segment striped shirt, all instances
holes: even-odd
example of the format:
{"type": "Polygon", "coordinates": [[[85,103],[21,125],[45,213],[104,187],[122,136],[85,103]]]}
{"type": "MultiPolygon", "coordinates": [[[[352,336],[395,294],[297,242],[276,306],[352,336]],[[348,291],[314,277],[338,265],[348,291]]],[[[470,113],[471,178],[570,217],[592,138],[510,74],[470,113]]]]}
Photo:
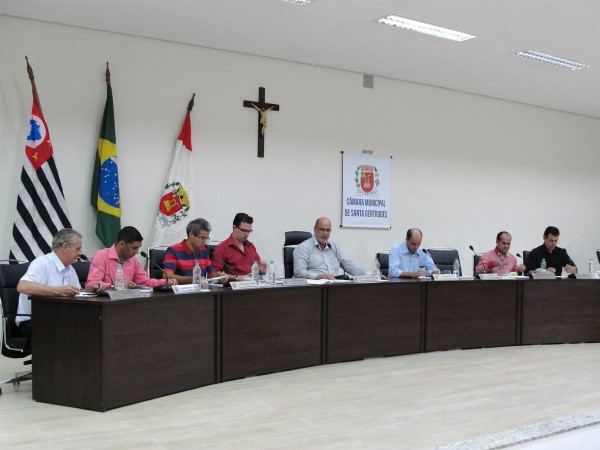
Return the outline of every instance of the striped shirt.
{"type": "Polygon", "coordinates": [[[215,275],[215,269],[210,260],[208,250],[205,246],[195,252],[188,247],[184,238],[184,240],[169,247],[166,251],[163,266],[164,270],[169,273],[174,273],[177,275],[192,277],[196,260],[203,271],[201,275],[211,277],[215,275]]]}

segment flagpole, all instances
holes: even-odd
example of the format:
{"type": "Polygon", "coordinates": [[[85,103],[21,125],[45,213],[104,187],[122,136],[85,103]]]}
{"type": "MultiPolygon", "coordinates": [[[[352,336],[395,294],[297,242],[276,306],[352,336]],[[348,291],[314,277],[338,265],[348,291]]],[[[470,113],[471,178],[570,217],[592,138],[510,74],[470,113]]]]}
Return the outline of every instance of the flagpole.
{"type": "Polygon", "coordinates": [[[31,81],[33,98],[40,112],[43,114],[42,108],[39,99],[35,82],[34,77],[33,71],[28,61],[28,57],[26,55],[25,57],[27,64],[27,70],[30,81],[31,81]]]}
{"type": "Polygon", "coordinates": [[[109,62],[106,63],[106,68],[105,77],[107,85],[110,85],[110,75],[109,66],[109,62]]]}
{"type": "Polygon", "coordinates": [[[193,108],[194,104],[195,93],[193,93],[192,99],[190,101],[187,109],[188,113],[192,113],[191,112],[193,108]]]}

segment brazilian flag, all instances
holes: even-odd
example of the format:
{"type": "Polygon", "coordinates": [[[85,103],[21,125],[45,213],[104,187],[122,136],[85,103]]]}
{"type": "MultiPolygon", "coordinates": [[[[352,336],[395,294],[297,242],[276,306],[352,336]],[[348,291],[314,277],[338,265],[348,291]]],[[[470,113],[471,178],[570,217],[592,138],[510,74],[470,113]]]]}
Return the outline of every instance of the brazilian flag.
{"type": "Polygon", "coordinates": [[[107,91],[107,98],[102,121],[94,168],[91,192],[91,204],[98,212],[97,216],[96,233],[103,244],[108,247],[115,243],[120,227],[120,219],[121,215],[117,158],[116,136],[115,129],[112,93],[110,82],[110,73],[107,65],[106,75],[107,91]]]}

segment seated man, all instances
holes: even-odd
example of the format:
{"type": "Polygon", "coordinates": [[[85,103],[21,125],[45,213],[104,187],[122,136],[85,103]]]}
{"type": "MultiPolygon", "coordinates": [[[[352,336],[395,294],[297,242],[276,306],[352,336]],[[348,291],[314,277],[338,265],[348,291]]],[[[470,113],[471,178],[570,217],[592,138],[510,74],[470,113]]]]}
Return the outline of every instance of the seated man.
{"type": "Polygon", "coordinates": [[[497,234],[496,243],[496,247],[492,250],[482,255],[478,264],[475,269],[477,274],[486,273],[494,273],[500,275],[507,274],[511,272],[524,272],[526,266],[518,264],[516,256],[509,253],[512,237],[507,231],[502,231],[497,234]]]}
{"type": "Polygon", "coordinates": [[[101,280],[108,288],[114,283],[117,265],[121,262],[127,287],[128,288],[134,288],[138,285],[153,287],[167,284],[171,285],[176,284],[176,280],[172,279],[150,279],[135,256],[141,247],[143,238],[138,230],[131,226],[127,226],[119,231],[116,244],[110,247],[97,251],[92,257],[87,280],[85,285],[87,287],[101,280]]]}
{"type": "Polygon", "coordinates": [[[417,228],[412,228],[407,231],[405,241],[404,241],[393,246],[390,251],[388,277],[413,278],[417,278],[421,276],[428,276],[439,272],[432,258],[425,250],[421,248],[422,236],[422,232],[417,228]]]}
{"type": "Polygon", "coordinates": [[[253,231],[252,227],[253,221],[252,217],[244,213],[239,213],[234,217],[233,224],[233,229],[229,238],[218,245],[213,252],[213,263],[216,271],[223,271],[230,276],[229,279],[236,279],[240,276],[244,276],[250,274],[253,262],[257,261],[261,275],[267,272],[267,262],[260,258],[254,245],[248,240],[249,236],[253,231]]]}
{"type": "Polygon", "coordinates": [[[314,236],[303,242],[294,249],[293,260],[294,258],[294,277],[312,279],[324,279],[333,280],[338,274],[340,267],[352,275],[366,275],[365,269],[360,266],[350,259],[345,257],[338,246],[329,240],[331,229],[331,222],[327,217],[322,217],[316,220],[314,227],[314,236]]]}
{"type": "MultiPolygon", "coordinates": [[[[28,296],[52,296],[73,297],[80,293],[80,283],[76,272],[72,265],[76,261],[81,253],[82,245],[82,238],[80,233],[72,229],[62,229],[54,237],[52,243],[52,251],[48,254],[37,257],[29,266],[27,271],[20,280],[17,286],[17,290],[20,294],[17,314],[31,315],[31,302],[28,296]]],[[[31,329],[31,321],[29,316],[16,316],[15,321],[22,335],[28,339],[24,349],[29,352],[31,329]]],[[[89,292],[93,292],[104,287],[100,280],[88,285],[85,290],[89,292]]]]}
{"type": "Polygon", "coordinates": [[[561,276],[563,266],[568,274],[573,274],[577,272],[577,268],[575,264],[571,259],[565,249],[557,247],[560,233],[557,227],[552,226],[548,226],[545,231],[543,237],[543,244],[533,249],[528,256],[525,262],[526,268],[529,273],[541,267],[542,260],[545,260],[546,266],[546,270],[553,273],[557,276],[561,276]]]}
{"type": "Polygon", "coordinates": [[[205,244],[210,241],[211,224],[203,218],[198,218],[188,223],[186,230],[187,238],[176,244],[169,247],[166,252],[163,265],[164,271],[168,273],[170,278],[176,279],[179,284],[189,284],[193,282],[193,270],[196,262],[198,262],[201,269],[202,276],[209,278],[225,275],[223,272],[219,273],[214,268],[209,257],[209,251],[205,244]]]}

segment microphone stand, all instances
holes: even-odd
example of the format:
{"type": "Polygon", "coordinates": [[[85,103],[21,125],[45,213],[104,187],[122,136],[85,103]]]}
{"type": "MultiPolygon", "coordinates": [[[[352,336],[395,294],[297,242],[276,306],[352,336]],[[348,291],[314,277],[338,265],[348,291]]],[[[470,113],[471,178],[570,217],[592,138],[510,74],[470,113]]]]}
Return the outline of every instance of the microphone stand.
{"type": "Polygon", "coordinates": [[[149,258],[149,257],[146,252],[142,251],[141,250],[140,255],[144,258],[145,258],[147,262],[151,263],[153,267],[157,268],[159,270],[165,275],[167,282],[167,284],[162,286],[156,286],[152,289],[155,291],[167,292],[171,292],[173,288],[169,285],[169,281],[170,279],[168,273],[155,262],[149,258]]]}
{"type": "Polygon", "coordinates": [[[90,260],[86,255],[82,254],[80,254],[78,259],[88,262],[99,270],[103,273],[110,279],[111,283],[110,288],[113,288],[115,283],[114,284],[114,280],[110,274],[99,266],[90,260]]]}

